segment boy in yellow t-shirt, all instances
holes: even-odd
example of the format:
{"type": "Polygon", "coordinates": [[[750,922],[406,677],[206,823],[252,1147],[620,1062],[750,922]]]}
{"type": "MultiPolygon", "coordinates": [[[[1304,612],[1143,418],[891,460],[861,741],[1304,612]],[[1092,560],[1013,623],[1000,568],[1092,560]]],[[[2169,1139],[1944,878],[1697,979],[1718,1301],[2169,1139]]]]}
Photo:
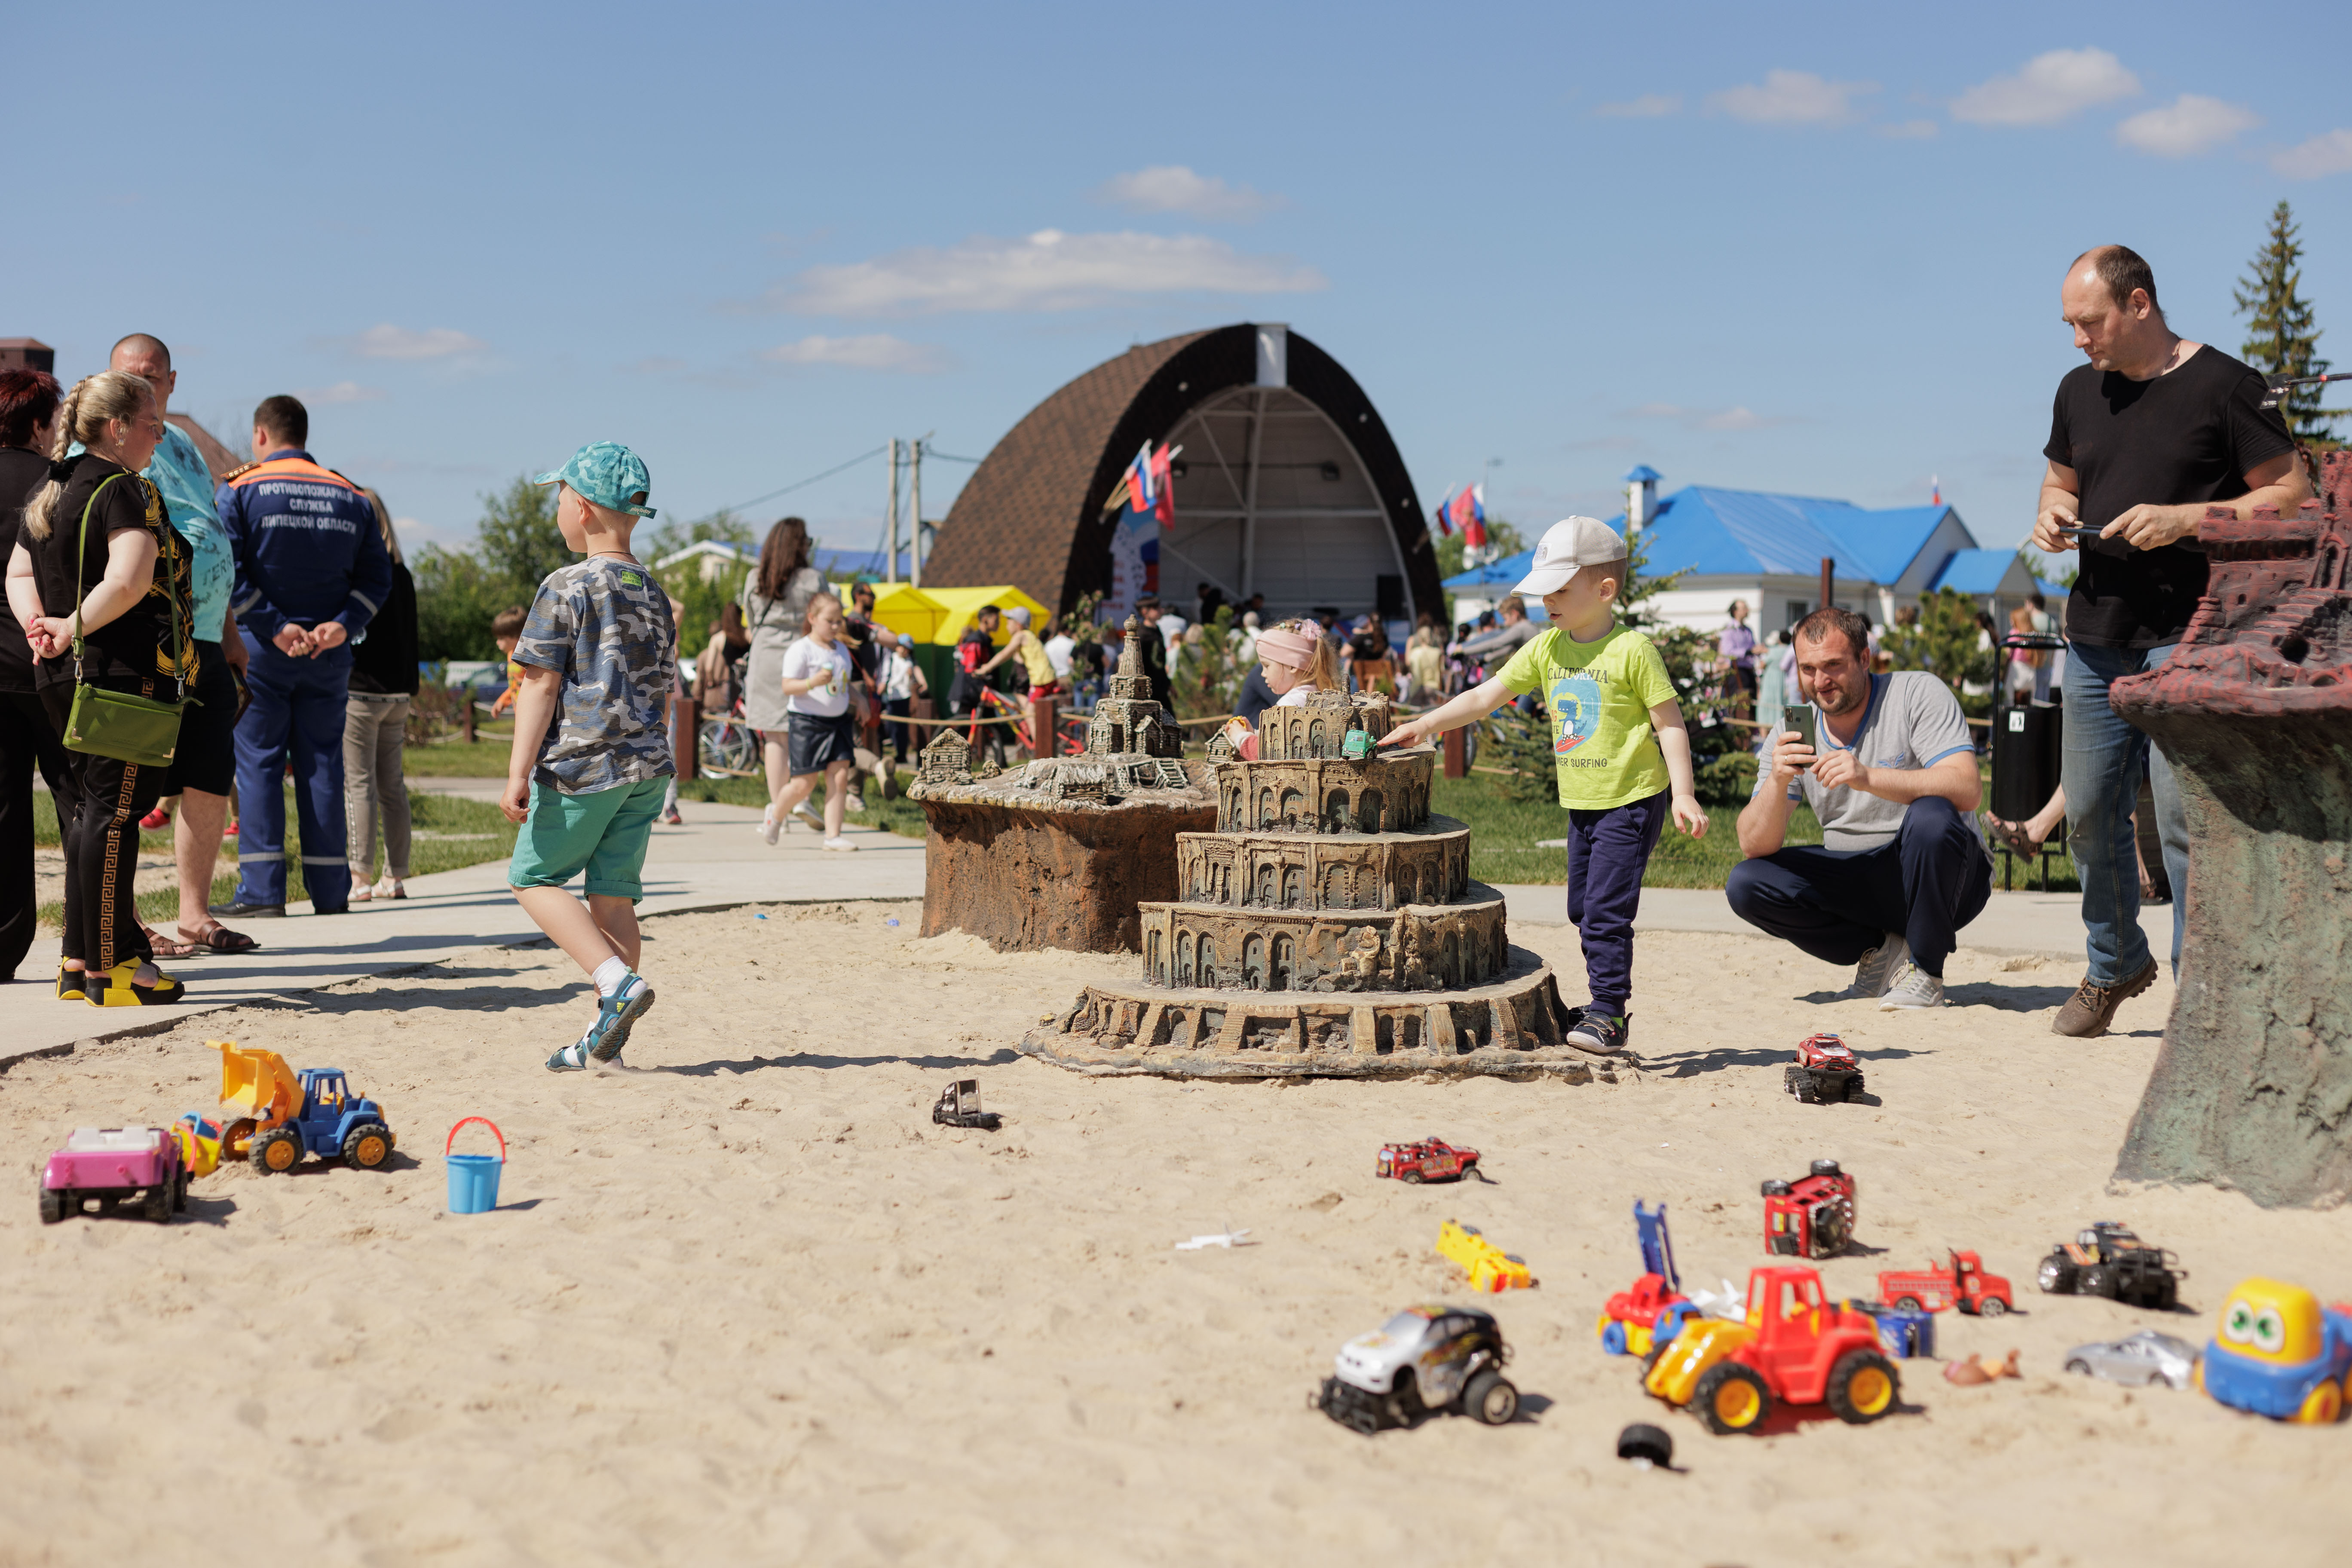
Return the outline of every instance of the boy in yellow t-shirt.
{"type": "Polygon", "coordinates": [[[1484,717],[1520,694],[1538,692],[1551,716],[1560,804],[1569,810],[1567,913],[1580,930],[1591,999],[1568,1034],[1570,1043],[1601,1054],[1625,1051],[1629,1036],[1633,928],[1645,868],[1668,814],[1692,837],[1704,837],[1709,821],[1696,800],[1689,740],[1670,679],[1654,645],[1639,632],[1618,625],[1613,608],[1626,578],[1627,547],[1612,530],[1594,518],[1572,517],[1551,527],[1538,545],[1531,570],[1513,593],[1541,597],[1553,626],[1521,647],[1496,677],[1391,731],[1383,743],[1417,744],[1484,717]]]}

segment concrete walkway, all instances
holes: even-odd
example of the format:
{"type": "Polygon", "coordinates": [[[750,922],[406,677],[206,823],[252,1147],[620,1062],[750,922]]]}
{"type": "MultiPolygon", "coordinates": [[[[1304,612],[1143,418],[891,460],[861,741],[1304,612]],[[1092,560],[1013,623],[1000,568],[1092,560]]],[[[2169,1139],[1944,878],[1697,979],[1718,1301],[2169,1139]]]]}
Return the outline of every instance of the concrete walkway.
{"type": "MultiPolygon", "coordinates": [[[[257,1001],[283,1001],[349,981],[439,962],[471,950],[541,940],[539,931],[511,897],[503,859],[410,879],[402,902],[356,905],[345,917],[316,917],[307,903],[291,906],[286,919],[230,922],[264,945],[258,952],[166,964],[190,989],[187,1003],[164,1007],[99,1009],[54,999],[53,980],[59,960],[59,941],[45,934],[19,968],[17,984],[0,991],[9,1012],[0,1033],[0,1069],[28,1056],[63,1054],[75,1043],[170,1028],[193,1015],[257,1001]]],[[[647,860],[641,917],[753,902],[820,902],[836,899],[919,899],[923,891],[923,845],[874,829],[848,828],[858,854],[824,853],[816,833],[797,823],[772,849],[758,837],[759,810],[688,801],[683,827],[656,826],[647,860]]],[[[412,779],[414,787],[495,801],[502,783],[494,779],[412,779]]]]}
{"type": "MultiPolygon", "coordinates": [[[[2036,953],[2082,961],[2084,952],[2079,893],[1993,892],[1985,911],[1958,933],[1961,947],[1999,954],[2036,953]]],[[[1733,914],[1720,889],[1679,889],[1645,888],[1635,929],[1761,935],[1733,914]]],[[[1514,885],[1503,887],[1509,921],[1518,924],[1567,925],[1564,885],[1514,885]]],[[[2167,903],[2143,906],[2140,922],[2153,951],[2161,958],[2170,953],[2172,907],[2167,903]]]]}

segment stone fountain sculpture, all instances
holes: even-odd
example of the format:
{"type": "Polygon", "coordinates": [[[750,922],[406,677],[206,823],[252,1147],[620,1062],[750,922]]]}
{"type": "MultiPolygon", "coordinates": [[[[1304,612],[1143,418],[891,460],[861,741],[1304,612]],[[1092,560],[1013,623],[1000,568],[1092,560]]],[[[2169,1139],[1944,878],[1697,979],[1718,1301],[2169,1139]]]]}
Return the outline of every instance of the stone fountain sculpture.
{"type": "Polygon", "coordinates": [[[1178,833],[1173,861],[1180,896],[1139,906],[1143,975],[1132,984],[1089,986],[1060,1018],[1028,1034],[1024,1051],[1080,1070],[1226,1078],[1465,1074],[1611,1076],[1613,1063],[1566,1045],[1570,1017],[1548,963],[1508,942],[1502,894],[1470,879],[1468,827],[1429,812],[1434,752],[1374,752],[1372,742],[1391,727],[1387,698],[1318,692],[1305,705],[1265,711],[1255,760],[1239,760],[1221,734],[1210,745],[1216,795],[1214,830],[1178,833]]]}
{"type": "Polygon", "coordinates": [[[2113,706],[2163,745],[2180,784],[2191,844],[2180,981],[2163,1046],[2116,1164],[2118,1177],[2211,1183],[2240,1188],[2263,1205],[2335,1204],[2352,1194],[2352,454],[2326,456],[2321,500],[2288,519],[2263,510],[2244,521],[2217,508],[2198,531],[2212,566],[2208,589],[2176,652],[2157,671],[2115,683],[2113,706]]]}

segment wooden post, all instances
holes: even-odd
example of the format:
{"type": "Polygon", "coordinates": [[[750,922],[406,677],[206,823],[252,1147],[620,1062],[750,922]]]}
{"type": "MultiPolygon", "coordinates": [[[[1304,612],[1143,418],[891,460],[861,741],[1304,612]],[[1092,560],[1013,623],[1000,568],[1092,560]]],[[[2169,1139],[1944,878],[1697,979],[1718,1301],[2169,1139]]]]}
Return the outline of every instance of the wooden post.
{"type": "Polygon", "coordinates": [[[1032,737],[1030,754],[1033,760],[1051,758],[1056,754],[1056,704],[1051,696],[1032,696],[1027,700],[1028,718],[1032,737]]]}
{"type": "MultiPolygon", "coordinates": [[[[931,721],[937,718],[935,701],[930,696],[918,696],[912,700],[910,707],[910,717],[925,721],[931,721]]],[[[927,742],[929,737],[921,737],[927,742]]]]}
{"type": "Polygon", "coordinates": [[[1822,558],[1820,571],[1820,608],[1831,608],[1833,603],[1833,577],[1835,563],[1834,558],[1822,558]]]}
{"type": "Polygon", "coordinates": [[[681,782],[690,782],[698,777],[698,730],[697,703],[693,699],[674,695],[671,700],[671,721],[673,752],[677,779],[681,782]]]}
{"type": "Polygon", "coordinates": [[[464,741],[470,745],[477,742],[476,726],[476,705],[473,688],[468,684],[460,689],[458,695],[462,709],[462,730],[464,741]]]}
{"type": "Polygon", "coordinates": [[[1467,752],[1465,731],[1459,727],[1445,732],[1442,738],[1443,776],[1451,779],[1465,778],[1468,773],[1467,752]]]}

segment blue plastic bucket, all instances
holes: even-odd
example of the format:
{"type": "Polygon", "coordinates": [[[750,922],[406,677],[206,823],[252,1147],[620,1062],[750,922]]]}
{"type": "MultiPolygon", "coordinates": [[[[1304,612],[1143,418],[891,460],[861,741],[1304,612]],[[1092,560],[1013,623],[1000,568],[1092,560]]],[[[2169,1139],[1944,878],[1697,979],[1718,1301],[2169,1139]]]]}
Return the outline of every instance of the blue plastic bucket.
{"type": "Polygon", "coordinates": [[[453,1126],[445,1145],[445,1158],[448,1172],[448,1205],[452,1213],[467,1214],[489,1212],[497,1207],[500,1176],[507,1155],[502,1132],[485,1117],[468,1117],[453,1126]],[[450,1153],[457,1131],[475,1121],[489,1128],[499,1142],[499,1155],[450,1153]]]}

